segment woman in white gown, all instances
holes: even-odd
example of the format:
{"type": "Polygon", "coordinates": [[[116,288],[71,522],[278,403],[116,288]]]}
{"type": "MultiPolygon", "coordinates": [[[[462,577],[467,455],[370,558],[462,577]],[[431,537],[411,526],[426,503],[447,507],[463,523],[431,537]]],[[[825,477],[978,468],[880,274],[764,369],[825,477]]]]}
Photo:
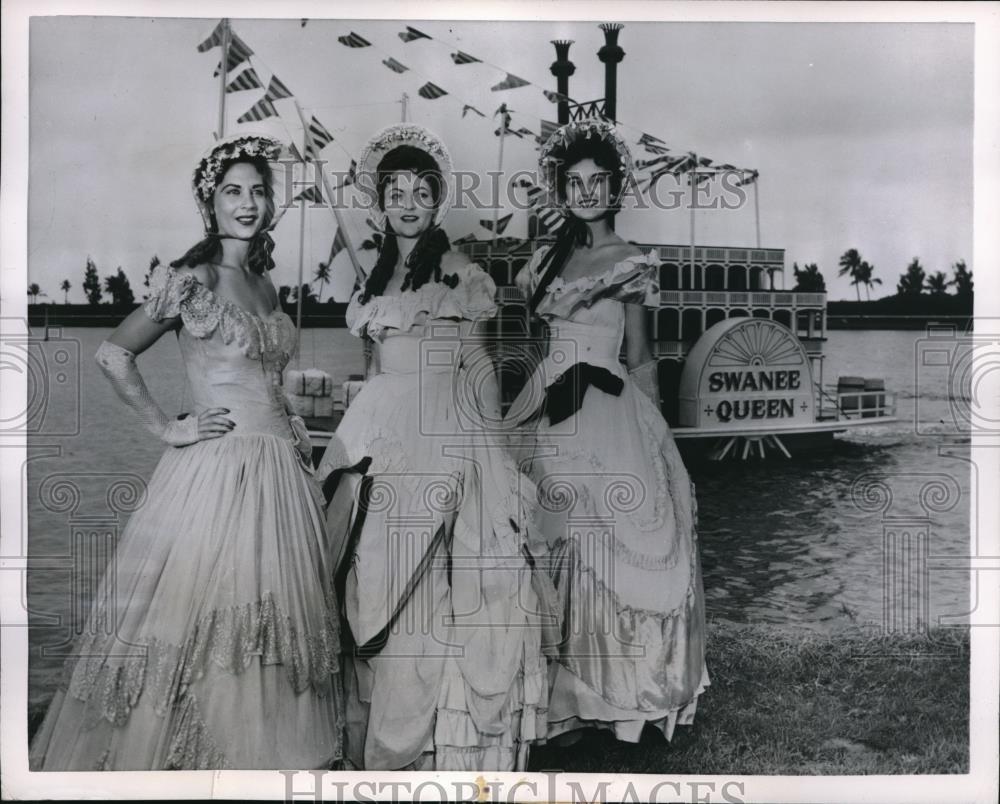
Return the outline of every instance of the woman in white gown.
{"type": "Polygon", "coordinates": [[[554,245],[538,250],[517,278],[533,314],[549,326],[548,354],[509,411],[507,421],[533,437],[530,475],[540,489],[542,527],[549,546],[556,585],[565,602],[564,637],[552,669],[548,736],[563,744],[577,739],[585,727],[608,728],[619,740],[636,742],[648,722],[670,738],[676,723],[691,723],[698,697],[708,682],[704,659],[704,606],[697,547],[693,487],[659,407],[655,362],[649,350],[643,304],[657,305],[657,261],[617,236],[610,225],[633,164],[628,148],[610,122],[589,119],[557,129],[542,149],[539,178],[565,218],[554,245]],[[628,369],[619,361],[624,343],[628,369]]]}
{"type": "Polygon", "coordinates": [[[271,138],[243,135],[217,143],[195,168],[194,191],[205,222],[207,236],[180,259],[153,272],[148,301],[125,320],[99,348],[96,359],[120,397],[138,413],[147,428],[169,445],[149,482],[146,503],[132,515],[96,597],[91,616],[115,622],[113,635],[88,628],[65,666],[64,679],[30,748],[34,770],[107,770],[329,768],[342,757],[342,724],[339,676],[339,617],[334,599],[320,492],[310,461],[311,448],[301,420],[288,415],[280,375],[296,344],[295,326],[280,309],[269,276],[273,244],[267,231],[274,214],[270,161],[277,160],[281,145],[271,138]],[[134,358],[171,330],[177,335],[191,397],[189,415],[169,418],[149,396],[134,358]]]}
{"type": "Polygon", "coordinates": [[[377,223],[386,229],[375,267],[350,302],[346,321],[353,334],[373,340],[379,368],[351,403],[338,429],[347,456],[324,456],[317,471],[332,499],[327,518],[331,538],[341,537],[342,569],[337,578],[353,645],[345,650],[346,756],[355,767],[368,769],[505,770],[525,767],[529,743],[545,736],[546,666],[541,647],[535,587],[547,577],[531,573],[530,506],[536,491],[504,454],[496,434],[501,423],[498,388],[489,354],[475,326],[496,313],[494,283],[485,272],[451,248],[440,226],[453,194],[450,157],[438,138],[420,126],[401,124],[382,131],[371,140],[358,160],[357,179],[377,223]],[[344,462],[362,466],[365,474],[338,471],[344,462]]]}

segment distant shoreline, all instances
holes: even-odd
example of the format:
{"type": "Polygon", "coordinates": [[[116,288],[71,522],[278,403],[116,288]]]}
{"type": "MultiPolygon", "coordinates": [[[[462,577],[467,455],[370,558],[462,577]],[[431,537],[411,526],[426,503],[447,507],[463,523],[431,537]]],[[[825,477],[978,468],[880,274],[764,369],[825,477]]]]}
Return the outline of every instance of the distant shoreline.
{"type": "MultiPolygon", "coordinates": [[[[971,300],[948,296],[939,298],[923,297],[904,299],[896,296],[868,302],[832,301],[827,304],[827,330],[922,330],[931,325],[953,326],[962,331],[970,330],[973,320],[971,300]]],[[[31,327],[45,326],[47,313],[49,326],[74,327],[115,327],[140,305],[82,304],[62,304],[49,302],[28,305],[28,320],[31,327]]],[[[302,328],[345,328],[346,303],[328,302],[304,305],[301,318],[302,328]]],[[[282,309],[295,320],[297,311],[295,304],[285,304],[282,309]]]]}

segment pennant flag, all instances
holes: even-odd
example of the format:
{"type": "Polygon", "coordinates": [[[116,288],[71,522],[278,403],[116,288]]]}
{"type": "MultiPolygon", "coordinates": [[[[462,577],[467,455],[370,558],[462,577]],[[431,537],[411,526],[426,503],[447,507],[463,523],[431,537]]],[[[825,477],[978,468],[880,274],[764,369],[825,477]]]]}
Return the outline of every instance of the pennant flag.
{"type": "Polygon", "coordinates": [[[316,117],[312,115],[308,129],[312,139],[306,149],[306,156],[314,160],[321,150],[334,139],[332,134],[330,134],[316,117]]]}
{"type": "Polygon", "coordinates": [[[746,176],[746,177],[736,183],[736,186],[746,186],[755,183],[760,173],[756,170],[750,170],[746,176]]]}
{"type": "MultiPolygon", "coordinates": [[[[697,162],[699,166],[706,167],[711,165],[713,160],[709,158],[705,157],[697,157],[697,162]]],[[[692,152],[691,156],[693,161],[696,157],[692,152]]]]}
{"type": "Polygon", "coordinates": [[[537,139],[537,135],[533,132],[526,128],[522,127],[513,132],[519,136],[523,135],[537,139]]]}
{"type": "Polygon", "coordinates": [[[480,111],[471,105],[465,104],[462,110],[462,117],[464,118],[467,112],[471,111],[480,116],[481,117],[485,117],[485,114],[480,111]]]}
{"type": "Polygon", "coordinates": [[[649,134],[643,133],[637,143],[643,146],[646,151],[655,155],[661,155],[665,154],[670,150],[663,141],[649,134]]]}
{"type": "Polygon", "coordinates": [[[352,32],[348,35],[338,37],[338,41],[342,44],[350,48],[361,48],[370,46],[372,44],[357,34],[352,32]]]}
{"type": "Polygon", "coordinates": [[[251,67],[241,73],[225,88],[226,93],[263,88],[263,86],[255,70],[251,67]]]}
{"type": "Polygon", "coordinates": [[[314,185],[295,195],[293,200],[296,201],[303,200],[316,203],[322,202],[322,194],[318,186],[314,185]]]}
{"type": "Polygon", "coordinates": [[[367,217],[365,221],[366,225],[372,230],[377,233],[380,233],[380,229],[372,219],[373,218],[367,217]]]}
{"type": "Polygon", "coordinates": [[[406,30],[397,34],[404,43],[408,43],[423,38],[431,39],[430,36],[412,27],[407,26],[406,30]]]}
{"type": "Polygon", "coordinates": [[[301,18],[301,26],[302,28],[306,27],[306,26],[308,22],[308,18],[301,18]]]}
{"type": "Polygon", "coordinates": [[[272,75],[265,97],[272,101],[294,97],[292,94],[276,75],[272,75]]]}
{"type": "Polygon", "coordinates": [[[238,118],[237,123],[244,123],[254,121],[260,121],[268,117],[274,116],[278,116],[277,111],[270,100],[266,97],[261,99],[245,113],[238,118]]]}
{"type": "Polygon", "coordinates": [[[495,136],[504,136],[512,132],[510,131],[511,121],[511,116],[507,108],[506,103],[502,103],[495,112],[493,116],[497,118],[498,114],[501,118],[501,124],[499,128],[495,130],[495,136]]]}
{"type": "Polygon", "coordinates": [[[388,57],[381,62],[391,70],[397,73],[402,73],[410,69],[391,57],[388,57]]]}
{"type": "Polygon", "coordinates": [[[331,264],[338,253],[346,248],[346,239],[343,228],[339,227],[331,248],[330,254],[327,265],[331,264]]]}
{"type": "Polygon", "coordinates": [[[656,165],[675,161],[676,157],[666,154],[647,160],[636,160],[635,165],[637,170],[644,170],[656,165]]]}
{"type": "Polygon", "coordinates": [[[556,211],[550,208],[538,208],[537,215],[540,222],[545,229],[550,232],[554,232],[563,224],[564,220],[563,216],[556,211]]]}
{"type": "MultiPolygon", "coordinates": [[[[253,55],[253,51],[236,35],[232,34],[228,52],[226,72],[228,73],[241,63],[253,55]]],[[[221,70],[221,61],[215,70],[214,77],[218,77],[221,70]]]]}
{"type": "Polygon", "coordinates": [[[572,102],[572,100],[569,96],[550,90],[543,90],[544,95],[551,103],[568,102],[572,102]]]}
{"type": "Polygon", "coordinates": [[[418,90],[418,94],[422,97],[430,100],[438,98],[448,94],[445,90],[437,86],[431,82],[427,82],[418,90]]]}
{"type": "Polygon", "coordinates": [[[463,52],[460,51],[450,54],[452,59],[456,65],[460,65],[474,63],[481,63],[481,60],[463,52]]]}
{"type": "Polygon", "coordinates": [[[224,23],[221,20],[216,26],[211,35],[197,47],[197,52],[206,52],[211,49],[222,44],[223,36],[223,27],[224,23]]]}
{"type": "Polygon", "coordinates": [[[542,119],[541,122],[541,128],[540,139],[547,141],[550,136],[560,127],[559,123],[542,119]]]}
{"type": "Polygon", "coordinates": [[[521,188],[532,188],[537,186],[529,179],[524,177],[520,177],[522,178],[518,178],[516,182],[514,182],[514,186],[521,188]]]}
{"type": "MultiPolygon", "coordinates": [[[[506,228],[513,216],[513,213],[510,213],[502,217],[497,220],[496,234],[502,234],[506,228]]],[[[493,221],[490,219],[484,219],[479,221],[483,227],[493,232],[493,221]]]]}
{"type": "Polygon", "coordinates": [[[491,91],[500,91],[512,89],[530,85],[530,82],[509,73],[507,73],[506,78],[499,83],[491,87],[491,91]]]}
{"type": "Polygon", "coordinates": [[[696,185],[700,185],[708,181],[714,177],[715,173],[700,173],[695,171],[690,174],[696,185]]]}
{"type": "Polygon", "coordinates": [[[452,245],[461,245],[473,242],[477,242],[478,238],[472,232],[463,236],[452,241],[452,245]]]}

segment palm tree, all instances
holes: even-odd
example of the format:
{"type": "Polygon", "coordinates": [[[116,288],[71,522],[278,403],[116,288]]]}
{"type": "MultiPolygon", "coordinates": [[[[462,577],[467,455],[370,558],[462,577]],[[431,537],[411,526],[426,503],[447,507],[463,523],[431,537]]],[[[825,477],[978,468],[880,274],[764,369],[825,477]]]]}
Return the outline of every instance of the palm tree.
{"type": "Polygon", "coordinates": [[[64,291],[64,304],[68,304],[68,292],[71,287],[71,284],[68,279],[64,279],[59,288],[64,291]]]}
{"type": "Polygon", "coordinates": [[[847,275],[851,277],[851,284],[855,286],[858,301],[860,302],[860,291],[859,286],[863,281],[859,273],[861,269],[862,261],[860,254],[856,249],[851,248],[842,255],[839,261],[840,270],[837,276],[843,276],[847,275]]]}
{"type": "Polygon", "coordinates": [[[31,283],[28,288],[27,293],[31,298],[33,303],[37,303],[37,298],[40,296],[45,296],[46,294],[41,290],[40,286],[36,283],[31,283]]]}
{"type": "Polygon", "coordinates": [[[861,284],[864,284],[866,288],[866,297],[870,302],[870,290],[873,285],[881,285],[883,281],[879,278],[874,278],[873,275],[875,268],[866,261],[862,261],[858,269],[859,280],[861,284]]]}
{"type": "Polygon", "coordinates": [[[952,283],[955,287],[956,295],[960,297],[971,297],[973,294],[973,273],[968,269],[964,260],[960,260],[952,266],[954,276],[952,283]]]}
{"type": "Polygon", "coordinates": [[[793,263],[793,270],[796,282],[793,292],[826,292],[825,280],[816,263],[806,264],[802,270],[798,268],[797,263],[793,263]]]}
{"type": "Polygon", "coordinates": [[[948,286],[952,284],[952,281],[947,279],[946,275],[941,271],[937,271],[927,277],[926,286],[932,296],[941,296],[946,295],[948,286]]]}
{"type": "Polygon", "coordinates": [[[330,262],[320,262],[317,269],[314,274],[314,278],[320,285],[319,293],[317,299],[317,303],[321,303],[323,289],[323,285],[330,281],[330,262]]]}
{"type": "Polygon", "coordinates": [[[925,272],[917,257],[914,257],[897,284],[897,293],[900,295],[920,295],[924,287],[925,272]]]}

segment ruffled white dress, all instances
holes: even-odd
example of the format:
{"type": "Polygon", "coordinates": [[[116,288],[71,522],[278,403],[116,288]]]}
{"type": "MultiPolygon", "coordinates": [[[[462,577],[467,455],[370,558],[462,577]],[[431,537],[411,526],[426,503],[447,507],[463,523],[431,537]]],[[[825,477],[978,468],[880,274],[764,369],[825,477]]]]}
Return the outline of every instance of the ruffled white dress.
{"type": "Polygon", "coordinates": [[[193,276],[162,265],[154,273],[145,312],[155,321],[180,316],[183,326],[178,335],[195,413],[224,406],[237,427],[224,436],[180,448],[168,447],[149,482],[146,502],[132,515],[96,596],[89,624],[65,667],[64,679],[31,746],[31,767],[37,770],[106,770],[327,768],[342,756],[343,717],[339,677],[339,618],[333,594],[321,492],[290,428],[281,387],[281,372],[297,344],[294,326],[284,312],[258,317],[217,296],[193,276]],[[101,623],[115,624],[110,635],[101,623]]]}
{"type": "MultiPolygon", "coordinates": [[[[637,742],[645,723],[651,723],[670,738],[676,724],[692,723],[698,697],[709,683],[704,660],[704,603],[698,555],[694,490],[666,422],[653,402],[634,385],[621,361],[627,302],[658,306],[657,263],[651,255],[625,259],[599,275],[570,282],[553,279],[535,310],[551,328],[547,355],[508,412],[509,422],[528,437],[532,478],[539,487],[542,528],[549,545],[553,577],[565,602],[564,638],[552,668],[548,737],[590,725],[610,729],[619,740],[637,742]],[[540,409],[547,389],[575,363],[586,363],[622,381],[620,395],[589,386],[578,411],[554,426],[540,409]]],[[[536,288],[543,248],[518,275],[516,282],[528,295],[536,288]]]]}
{"type": "MultiPolygon", "coordinates": [[[[506,455],[483,415],[484,406],[494,412],[493,428],[499,424],[499,402],[494,387],[479,381],[493,377],[487,357],[474,367],[460,357],[472,323],[496,315],[494,282],[476,265],[459,269],[457,287],[433,281],[414,291],[349,303],[346,320],[353,334],[374,339],[381,371],[369,379],[350,405],[337,431],[352,463],[371,457],[365,482],[356,473],[342,476],[328,509],[328,529],[346,555],[344,609],[355,647],[375,643],[375,650],[360,657],[345,649],[346,755],[355,767],[368,769],[507,770],[525,767],[530,742],[544,737],[546,725],[546,660],[540,649],[539,609],[530,568],[530,520],[535,488],[506,455]]],[[[316,475],[323,480],[334,467],[324,458],[316,475]]]]}

